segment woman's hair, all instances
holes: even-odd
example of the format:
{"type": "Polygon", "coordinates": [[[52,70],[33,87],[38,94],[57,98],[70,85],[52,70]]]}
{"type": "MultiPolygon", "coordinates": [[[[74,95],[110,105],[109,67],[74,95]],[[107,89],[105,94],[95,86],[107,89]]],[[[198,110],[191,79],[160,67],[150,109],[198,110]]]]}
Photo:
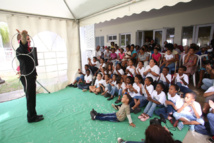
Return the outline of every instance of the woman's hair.
{"type": "Polygon", "coordinates": [[[146,130],[145,134],[146,138],[145,139],[145,143],[175,143],[175,142],[172,137],[168,131],[166,131],[166,129],[160,125],[150,125],[146,130]]]}
{"type": "Polygon", "coordinates": [[[157,65],[157,61],[153,59],[149,59],[152,60],[153,60],[155,64],[156,65],[157,65]]]}

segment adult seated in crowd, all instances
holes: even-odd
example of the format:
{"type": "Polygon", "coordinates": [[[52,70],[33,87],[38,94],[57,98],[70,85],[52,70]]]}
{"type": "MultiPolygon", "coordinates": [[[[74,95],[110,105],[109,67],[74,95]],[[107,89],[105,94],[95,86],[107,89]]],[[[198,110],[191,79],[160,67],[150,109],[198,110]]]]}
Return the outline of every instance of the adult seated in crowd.
{"type": "Polygon", "coordinates": [[[199,51],[195,54],[200,55],[208,54],[207,51],[207,47],[209,47],[205,44],[201,46],[199,51]]]}
{"type": "Polygon", "coordinates": [[[110,47],[105,47],[104,55],[104,59],[106,63],[110,58],[111,50],[110,52],[110,47]]]}
{"type": "Polygon", "coordinates": [[[205,102],[203,107],[203,111],[204,115],[208,114],[210,108],[209,101],[210,100],[214,101],[214,86],[211,86],[209,89],[204,92],[203,97],[205,97],[205,102]]]}
{"type": "Polygon", "coordinates": [[[100,59],[102,54],[100,50],[100,46],[98,45],[95,52],[95,56],[99,61],[100,59]]]}
{"type": "Polygon", "coordinates": [[[138,56],[138,62],[141,61],[142,61],[144,62],[144,66],[145,68],[148,64],[149,58],[149,54],[145,52],[144,48],[140,48],[138,56]]]}
{"type": "Polygon", "coordinates": [[[149,63],[150,64],[146,66],[145,71],[144,73],[143,73],[145,77],[151,77],[153,80],[155,82],[159,76],[160,72],[160,69],[157,65],[156,61],[153,59],[151,59],[149,63]]]}
{"type": "Polygon", "coordinates": [[[131,57],[128,59],[132,59],[134,63],[135,65],[137,61],[137,53],[135,49],[134,50],[134,45],[132,44],[130,49],[131,53],[131,57]]]}
{"type": "Polygon", "coordinates": [[[210,78],[203,78],[202,83],[201,89],[202,88],[204,90],[206,90],[210,87],[214,85],[214,77],[213,79],[214,75],[214,70],[211,64],[207,64],[206,66],[206,70],[209,75],[210,73],[210,78]]]}

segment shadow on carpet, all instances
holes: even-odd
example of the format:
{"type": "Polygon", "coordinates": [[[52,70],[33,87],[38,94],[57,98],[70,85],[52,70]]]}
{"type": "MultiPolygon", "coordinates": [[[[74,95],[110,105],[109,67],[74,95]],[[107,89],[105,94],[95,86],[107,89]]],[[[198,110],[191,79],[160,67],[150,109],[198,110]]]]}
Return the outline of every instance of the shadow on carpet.
{"type": "MultiPolygon", "coordinates": [[[[112,113],[116,111],[111,107],[111,103],[114,103],[116,99],[111,101],[107,101],[103,96],[87,92],[82,92],[81,90],[74,88],[66,88],[62,90],[54,93],[48,94],[37,94],[37,114],[43,114],[45,119],[43,121],[36,123],[27,124],[26,111],[26,99],[22,98],[8,102],[0,103],[0,143],[24,143],[28,142],[35,143],[69,143],[67,142],[76,143],[90,142],[93,143],[116,143],[119,136],[126,140],[136,141],[140,141],[145,138],[144,132],[149,125],[149,120],[142,122],[137,118],[140,114],[132,114],[132,119],[136,126],[135,128],[129,126],[127,118],[124,122],[114,123],[115,122],[100,121],[92,121],[89,114],[92,108],[99,112],[104,113],[112,113]]],[[[176,131],[170,131],[174,134],[173,137],[174,139],[183,140],[188,130],[186,125],[181,132],[176,129],[176,131]]],[[[172,127],[171,125],[167,120],[167,126],[172,127]]]]}

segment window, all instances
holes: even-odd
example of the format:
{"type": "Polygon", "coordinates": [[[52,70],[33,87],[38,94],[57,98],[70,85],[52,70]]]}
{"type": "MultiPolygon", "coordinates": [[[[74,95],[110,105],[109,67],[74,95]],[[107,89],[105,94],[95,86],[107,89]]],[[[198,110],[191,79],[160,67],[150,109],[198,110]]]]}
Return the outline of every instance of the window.
{"type": "Polygon", "coordinates": [[[115,41],[117,40],[117,35],[109,35],[107,36],[108,42],[115,41]]]}
{"type": "Polygon", "coordinates": [[[174,33],[175,29],[174,28],[170,28],[166,30],[166,41],[169,43],[174,43],[174,33]]]}
{"type": "Polygon", "coordinates": [[[196,39],[197,38],[196,42],[198,45],[199,46],[206,44],[209,45],[210,41],[212,38],[212,32],[211,34],[212,29],[212,25],[201,25],[197,27],[197,32],[196,30],[197,35],[196,39]]]}
{"type": "Polygon", "coordinates": [[[187,27],[183,27],[182,30],[182,44],[183,46],[190,45],[192,42],[193,44],[193,26],[189,26],[187,27]]]}
{"type": "Polygon", "coordinates": [[[120,46],[122,47],[126,47],[126,46],[131,44],[131,34],[121,34],[120,37],[120,46]]]}

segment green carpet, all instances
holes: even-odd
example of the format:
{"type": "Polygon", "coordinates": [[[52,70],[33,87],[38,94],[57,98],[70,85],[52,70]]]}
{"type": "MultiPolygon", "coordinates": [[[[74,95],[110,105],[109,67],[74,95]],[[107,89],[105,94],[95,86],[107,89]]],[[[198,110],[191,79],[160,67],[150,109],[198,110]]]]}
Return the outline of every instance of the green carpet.
{"type": "MultiPolygon", "coordinates": [[[[136,115],[132,114],[132,119],[136,126],[135,128],[129,126],[127,118],[124,122],[115,123],[104,121],[95,121],[91,120],[89,112],[93,108],[99,112],[106,113],[111,113],[116,111],[111,107],[111,103],[115,102],[116,99],[111,101],[107,101],[103,96],[87,92],[82,92],[81,90],[74,88],[67,88],[60,91],[54,93],[48,94],[37,94],[37,110],[38,114],[43,114],[45,118],[42,122],[36,123],[27,124],[26,113],[26,98],[22,98],[4,103],[0,103],[0,142],[3,143],[62,143],[79,143],[84,142],[99,143],[97,142],[106,143],[116,143],[119,136],[126,140],[139,141],[145,138],[144,133],[149,124],[149,120],[142,122],[137,118],[140,113],[136,115]]],[[[172,131],[174,139],[183,140],[188,130],[187,125],[182,131],[175,130],[177,131],[172,131]]],[[[171,127],[170,123],[168,121],[167,124],[171,127]]]]}

